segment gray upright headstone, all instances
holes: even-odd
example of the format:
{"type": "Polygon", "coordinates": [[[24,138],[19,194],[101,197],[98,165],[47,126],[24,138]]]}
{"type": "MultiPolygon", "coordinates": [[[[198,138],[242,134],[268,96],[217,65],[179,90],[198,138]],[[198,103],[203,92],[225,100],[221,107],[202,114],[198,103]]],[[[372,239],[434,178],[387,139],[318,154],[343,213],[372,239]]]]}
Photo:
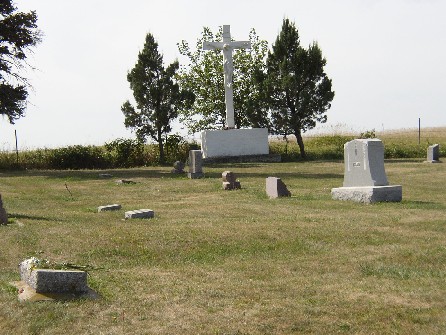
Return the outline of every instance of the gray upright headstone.
{"type": "Polygon", "coordinates": [[[192,179],[202,178],[203,177],[202,164],[202,154],[201,150],[190,150],[189,153],[189,168],[188,177],[192,179]]]}
{"type": "Polygon", "coordinates": [[[435,144],[430,146],[427,148],[427,162],[439,162],[439,144],[435,144]]]}
{"type": "Polygon", "coordinates": [[[383,186],[388,185],[388,183],[384,167],[384,147],[382,143],[379,139],[356,139],[345,144],[344,149],[345,166],[343,187],[374,186],[383,186]]]}
{"type": "Polygon", "coordinates": [[[287,197],[291,196],[291,194],[281,179],[276,177],[267,177],[266,180],[266,192],[270,199],[281,197],[287,197]]]}
{"type": "Polygon", "coordinates": [[[382,143],[379,139],[359,139],[348,142],[344,146],[344,178],[343,187],[331,189],[332,198],[338,200],[349,200],[359,202],[367,203],[388,201],[391,202],[398,202],[402,200],[402,187],[399,185],[388,185],[387,178],[384,167],[384,147],[382,143]]]}

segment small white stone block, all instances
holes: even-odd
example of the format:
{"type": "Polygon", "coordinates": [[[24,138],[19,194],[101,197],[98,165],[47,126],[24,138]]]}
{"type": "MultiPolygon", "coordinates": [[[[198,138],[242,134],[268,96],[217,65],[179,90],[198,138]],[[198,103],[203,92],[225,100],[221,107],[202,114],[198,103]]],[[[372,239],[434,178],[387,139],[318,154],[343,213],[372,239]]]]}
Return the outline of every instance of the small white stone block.
{"type": "Polygon", "coordinates": [[[125,219],[130,219],[141,218],[139,219],[148,218],[153,218],[154,216],[154,211],[150,209],[139,209],[141,210],[137,210],[129,211],[125,212],[125,219]]]}
{"type": "Polygon", "coordinates": [[[99,206],[98,208],[98,212],[108,211],[112,211],[119,210],[121,209],[121,205],[117,204],[113,204],[111,205],[99,206]]]}
{"type": "Polygon", "coordinates": [[[400,202],[402,199],[402,185],[391,185],[389,186],[376,186],[354,187],[347,187],[333,188],[331,191],[332,199],[337,200],[341,200],[358,202],[363,203],[388,202],[400,202]]]}

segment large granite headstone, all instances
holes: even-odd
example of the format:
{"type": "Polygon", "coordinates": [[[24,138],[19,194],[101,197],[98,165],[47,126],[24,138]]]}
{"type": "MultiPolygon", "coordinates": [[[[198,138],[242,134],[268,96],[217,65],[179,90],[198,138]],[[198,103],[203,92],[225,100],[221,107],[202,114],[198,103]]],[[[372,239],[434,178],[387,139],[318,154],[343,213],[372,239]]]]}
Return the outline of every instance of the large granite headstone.
{"type": "Polygon", "coordinates": [[[435,144],[430,146],[427,148],[427,160],[426,162],[432,163],[436,163],[440,162],[439,157],[440,150],[439,149],[439,144],[435,144]]]}
{"type": "Polygon", "coordinates": [[[191,179],[196,179],[201,178],[203,177],[202,162],[202,154],[200,150],[190,150],[189,153],[189,168],[188,177],[191,179]]]}
{"type": "Polygon", "coordinates": [[[398,202],[402,200],[402,187],[399,185],[388,185],[387,178],[384,167],[384,147],[382,143],[379,139],[358,139],[348,142],[344,146],[344,178],[343,187],[331,189],[332,198],[338,200],[348,200],[366,203],[390,201],[388,202],[398,202]]]}

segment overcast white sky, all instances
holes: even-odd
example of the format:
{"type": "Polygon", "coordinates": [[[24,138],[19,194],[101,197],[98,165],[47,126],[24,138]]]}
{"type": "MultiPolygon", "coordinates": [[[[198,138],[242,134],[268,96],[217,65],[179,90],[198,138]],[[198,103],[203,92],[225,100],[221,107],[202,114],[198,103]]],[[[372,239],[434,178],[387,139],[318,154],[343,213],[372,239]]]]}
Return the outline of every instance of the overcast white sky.
{"type": "Polygon", "coordinates": [[[54,147],[78,144],[100,145],[119,137],[133,138],[133,134],[124,127],[124,119],[120,109],[123,102],[133,96],[125,76],[136,62],[138,52],[143,46],[146,33],[151,32],[157,40],[166,65],[179,56],[176,44],[183,39],[194,45],[204,26],[209,26],[214,32],[223,24],[230,24],[232,36],[238,40],[247,40],[250,28],[255,28],[260,38],[267,40],[271,46],[280,30],[284,16],[294,21],[299,30],[302,45],[306,46],[316,40],[327,60],[326,72],[333,81],[333,88],[336,94],[324,129],[342,128],[358,130],[416,128],[420,117],[422,126],[445,126],[446,68],[446,0],[218,0],[124,0],[15,0],[20,11],[36,10],[39,18],[38,24],[44,35],[42,43],[37,46],[29,62],[39,69],[27,75],[34,87],[26,115],[12,126],[5,120],[0,120],[0,149],[14,149],[14,129],[18,132],[19,148],[54,147]]]}

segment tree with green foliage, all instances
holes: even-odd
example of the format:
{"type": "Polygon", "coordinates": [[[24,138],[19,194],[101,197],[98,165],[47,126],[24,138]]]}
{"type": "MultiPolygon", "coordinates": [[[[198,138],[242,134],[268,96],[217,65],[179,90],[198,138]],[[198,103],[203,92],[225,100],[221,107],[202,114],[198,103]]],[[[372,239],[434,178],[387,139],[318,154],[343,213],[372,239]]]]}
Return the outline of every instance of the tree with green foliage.
{"type": "MultiPolygon", "coordinates": [[[[225,125],[225,97],[223,79],[223,63],[221,50],[207,51],[202,50],[204,41],[222,41],[222,28],[214,35],[208,27],[204,27],[201,37],[197,39],[196,50],[192,51],[188,43],[183,40],[178,46],[180,54],[188,58],[189,62],[188,66],[183,66],[180,70],[178,77],[181,87],[193,92],[196,98],[192,109],[182,110],[180,117],[191,133],[207,129],[222,129],[225,125]]],[[[253,28],[248,36],[252,46],[250,50],[235,50],[233,56],[234,69],[233,74],[233,87],[235,122],[236,128],[253,127],[264,127],[268,125],[267,112],[267,107],[261,97],[261,91],[255,79],[255,73],[265,71],[265,61],[268,49],[266,41],[260,39],[253,28]]]]}
{"type": "Polygon", "coordinates": [[[148,136],[158,143],[159,153],[159,163],[165,163],[164,146],[164,138],[171,130],[171,123],[178,115],[179,108],[186,109],[193,103],[193,94],[180,89],[178,84],[175,79],[175,75],[180,66],[176,60],[165,69],[163,65],[163,57],[158,51],[158,45],[152,34],[148,33],[146,37],[143,49],[138,55],[138,60],[134,67],[127,75],[127,79],[130,84],[136,104],[136,109],[128,100],[122,105],[121,109],[125,117],[125,126],[135,131],[138,139],[144,142],[148,136]]]}
{"type": "Polygon", "coordinates": [[[332,82],[323,70],[327,60],[322,56],[321,50],[316,42],[312,44],[306,49],[300,45],[298,30],[288,19],[284,19],[282,28],[267,58],[267,72],[265,82],[265,97],[271,109],[272,132],[286,136],[290,134],[295,135],[302,159],[306,157],[302,133],[315,127],[317,122],[325,123],[328,118],[325,114],[330,107],[334,96],[332,89],[332,82]]]}
{"type": "Polygon", "coordinates": [[[12,0],[2,0],[0,3],[0,114],[6,116],[11,124],[24,115],[25,112],[30,84],[26,78],[22,76],[21,71],[27,65],[26,61],[28,52],[40,41],[40,33],[37,27],[37,15],[35,11],[27,13],[18,12],[12,0]]]}

